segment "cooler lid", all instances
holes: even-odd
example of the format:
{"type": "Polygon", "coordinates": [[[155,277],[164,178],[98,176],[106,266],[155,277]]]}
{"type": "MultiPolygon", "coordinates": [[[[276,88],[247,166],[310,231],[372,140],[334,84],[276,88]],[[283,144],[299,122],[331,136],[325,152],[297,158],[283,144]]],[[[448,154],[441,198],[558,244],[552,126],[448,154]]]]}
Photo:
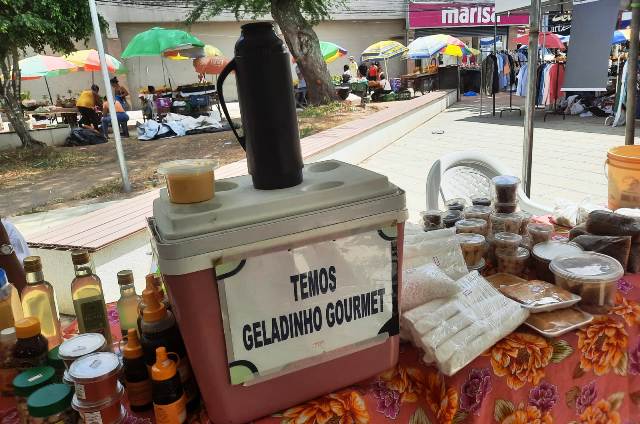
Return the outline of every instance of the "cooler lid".
{"type": "MultiPolygon", "coordinates": [[[[215,181],[215,197],[209,201],[193,204],[174,204],[170,202],[166,189],[162,189],[159,197],[154,201],[153,214],[156,230],[161,238],[166,241],[182,239],[275,220],[318,212],[330,208],[398,193],[399,189],[388,181],[387,177],[357,166],[335,160],[330,160],[306,165],[303,170],[303,182],[298,186],[276,190],[258,190],[253,187],[251,176],[247,175],[215,181]]],[[[404,209],[403,203],[398,209],[404,209]]],[[[372,209],[371,214],[377,213],[372,209]]]]}

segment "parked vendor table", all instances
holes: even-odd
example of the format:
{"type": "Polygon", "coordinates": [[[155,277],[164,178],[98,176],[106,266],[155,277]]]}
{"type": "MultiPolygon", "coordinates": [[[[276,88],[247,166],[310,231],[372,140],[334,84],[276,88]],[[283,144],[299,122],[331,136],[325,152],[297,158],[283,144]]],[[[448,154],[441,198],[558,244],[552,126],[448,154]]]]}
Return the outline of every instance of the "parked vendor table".
{"type": "Polygon", "coordinates": [[[401,76],[401,89],[413,88],[414,92],[420,91],[422,94],[439,89],[439,81],[437,73],[433,74],[422,73],[420,74],[410,74],[401,76]]]}

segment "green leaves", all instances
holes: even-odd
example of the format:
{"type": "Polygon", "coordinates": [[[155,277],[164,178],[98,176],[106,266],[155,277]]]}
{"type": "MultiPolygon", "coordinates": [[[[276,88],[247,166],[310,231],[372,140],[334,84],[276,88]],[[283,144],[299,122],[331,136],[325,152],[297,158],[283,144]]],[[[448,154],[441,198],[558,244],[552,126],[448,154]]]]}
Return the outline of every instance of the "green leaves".
{"type": "Polygon", "coordinates": [[[550,360],[553,363],[558,363],[565,359],[573,353],[573,349],[569,343],[564,340],[557,340],[552,343],[553,348],[553,352],[552,356],[550,360]]]}

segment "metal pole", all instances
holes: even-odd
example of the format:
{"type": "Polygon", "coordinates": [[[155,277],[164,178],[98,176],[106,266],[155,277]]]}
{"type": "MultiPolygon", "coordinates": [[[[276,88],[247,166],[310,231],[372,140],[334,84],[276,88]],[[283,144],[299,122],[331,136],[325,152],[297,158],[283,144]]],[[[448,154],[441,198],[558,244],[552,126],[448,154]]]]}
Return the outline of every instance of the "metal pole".
{"type": "MultiPolygon", "coordinates": [[[[494,55],[496,59],[496,64],[497,62],[497,15],[494,14],[494,30],[493,51],[494,55]]],[[[492,96],[492,116],[496,117],[496,96],[497,92],[494,92],[492,96]]],[[[500,72],[499,68],[497,71],[500,72]]],[[[498,79],[499,81],[499,77],[498,75],[498,79]]],[[[499,92],[499,88],[498,86],[498,90],[499,92]]]]}
{"type": "Polygon", "coordinates": [[[627,96],[626,97],[626,116],[625,139],[625,145],[634,145],[637,95],[637,81],[639,42],[640,12],[640,3],[632,1],[631,5],[632,11],[632,15],[630,39],[630,46],[628,56],[627,96]]]}
{"type": "Polygon", "coordinates": [[[50,100],[52,105],[55,105],[54,104],[51,93],[47,78],[48,77],[44,76],[44,80],[47,90],[50,100]]]}
{"type": "Polygon", "coordinates": [[[530,11],[530,24],[528,50],[528,68],[529,76],[527,81],[525,110],[524,119],[524,137],[522,174],[523,178],[523,188],[527,196],[530,197],[531,189],[532,157],[534,120],[537,70],[540,9],[540,0],[532,0],[530,11]]]}
{"type": "Polygon", "coordinates": [[[88,0],[89,4],[96,44],[97,49],[99,54],[101,70],[106,93],[114,136],[121,176],[122,178],[124,192],[130,192],[131,190],[125,158],[119,128],[113,93],[112,93],[105,54],[100,27],[95,0],[88,0]]]}

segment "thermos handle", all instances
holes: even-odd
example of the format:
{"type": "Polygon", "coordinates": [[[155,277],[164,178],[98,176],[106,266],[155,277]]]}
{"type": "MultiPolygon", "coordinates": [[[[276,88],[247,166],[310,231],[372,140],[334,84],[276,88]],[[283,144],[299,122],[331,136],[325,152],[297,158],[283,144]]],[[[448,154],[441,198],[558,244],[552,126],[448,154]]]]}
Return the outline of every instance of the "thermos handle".
{"type": "Polygon", "coordinates": [[[236,129],[231,120],[224,98],[222,86],[224,81],[231,71],[236,69],[236,62],[234,58],[227,64],[218,77],[216,89],[217,91],[221,107],[230,126],[239,143],[244,150],[246,150],[245,143],[245,137],[239,135],[236,129]]]}

